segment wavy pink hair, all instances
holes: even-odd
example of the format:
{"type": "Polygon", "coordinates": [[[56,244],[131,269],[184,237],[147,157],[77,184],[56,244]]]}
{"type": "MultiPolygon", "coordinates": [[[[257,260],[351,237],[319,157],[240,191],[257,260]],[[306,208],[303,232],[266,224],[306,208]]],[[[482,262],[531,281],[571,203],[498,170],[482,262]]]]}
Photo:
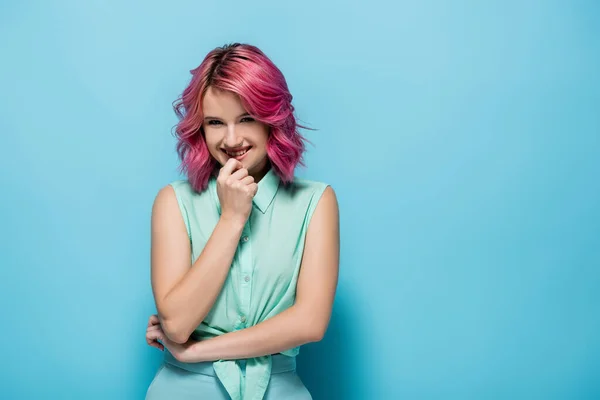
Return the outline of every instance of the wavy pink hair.
{"type": "Polygon", "coordinates": [[[293,181],[295,168],[298,164],[305,166],[303,159],[306,139],[298,132],[298,128],[311,129],[298,124],[293,114],[292,96],[282,73],[264,53],[256,47],[248,44],[232,43],[210,51],[200,65],[191,71],[192,79],[181,95],[173,104],[174,110],[180,120],[175,127],[177,141],[177,152],[181,161],[179,171],[186,174],[193,188],[197,191],[205,190],[211,175],[218,171],[219,164],[210,154],[204,138],[202,100],[209,86],[233,92],[239,96],[246,111],[255,119],[268,125],[270,129],[266,147],[267,156],[272,167],[283,183],[287,184],[293,181]]]}

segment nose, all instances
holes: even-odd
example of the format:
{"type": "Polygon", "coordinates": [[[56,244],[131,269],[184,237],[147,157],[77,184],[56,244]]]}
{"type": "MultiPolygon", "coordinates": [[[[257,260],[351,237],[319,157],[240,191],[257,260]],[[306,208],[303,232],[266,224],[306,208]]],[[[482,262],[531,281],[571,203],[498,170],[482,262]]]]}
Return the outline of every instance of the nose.
{"type": "Polygon", "coordinates": [[[234,148],[240,146],[242,141],[243,141],[243,138],[238,137],[235,126],[235,124],[230,124],[232,125],[228,125],[226,131],[225,136],[223,141],[225,146],[229,148],[234,148]]]}

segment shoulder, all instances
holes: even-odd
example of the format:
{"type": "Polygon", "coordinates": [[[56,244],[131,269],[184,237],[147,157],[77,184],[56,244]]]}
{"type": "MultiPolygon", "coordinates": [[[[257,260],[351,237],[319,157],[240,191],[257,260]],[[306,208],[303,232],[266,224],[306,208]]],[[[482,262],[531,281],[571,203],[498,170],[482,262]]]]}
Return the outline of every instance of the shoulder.
{"type": "Polygon", "coordinates": [[[166,199],[171,199],[171,202],[174,198],[181,205],[179,206],[189,203],[193,199],[197,197],[202,196],[206,191],[200,193],[195,191],[189,180],[183,179],[179,179],[170,182],[160,189],[156,197],[156,201],[162,202],[163,201],[169,201],[166,199]]]}
{"type": "Polygon", "coordinates": [[[167,192],[172,191],[176,194],[191,193],[195,192],[191,184],[188,180],[181,179],[179,180],[175,180],[170,182],[159,191],[159,195],[163,191],[167,192]]]}
{"type": "Polygon", "coordinates": [[[170,182],[161,187],[156,195],[154,203],[162,203],[171,201],[176,199],[179,194],[186,191],[190,186],[188,181],[184,180],[177,180],[170,182]]]}
{"type": "Polygon", "coordinates": [[[169,183],[159,189],[155,197],[151,213],[151,231],[153,236],[164,238],[166,236],[176,237],[172,235],[179,235],[179,232],[186,233],[189,237],[189,232],[185,218],[185,208],[181,199],[181,194],[182,188],[185,192],[186,181],[178,180],[169,183]]]}
{"type": "Polygon", "coordinates": [[[194,191],[189,181],[185,180],[175,180],[160,188],[154,200],[152,208],[152,225],[157,229],[167,229],[166,226],[181,226],[181,221],[186,221],[187,217],[187,209],[194,191]]]}
{"type": "Polygon", "coordinates": [[[338,214],[338,202],[336,193],[332,186],[329,184],[321,182],[317,182],[318,184],[314,186],[315,188],[316,212],[322,212],[328,214],[338,214]]]}
{"type": "Polygon", "coordinates": [[[195,192],[192,186],[188,180],[179,179],[181,180],[175,180],[170,182],[161,188],[159,190],[155,197],[153,208],[153,214],[162,210],[166,210],[170,209],[173,212],[184,207],[188,200],[193,196],[195,192]]]}
{"type": "Polygon", "coordinates": [[[164,185],[166,186],[161,187],[155,197],[152,209],[152,213],[154,216],[161,213],[170,208],[172,208],[178,204],[176,191],[178,187],[180,181],[175,181],[164,185]]]}
{"type": "Polygon", "coordinates": [[[295,177],[293,181],[288,185],[284,186],[285,190],[295,195],[315,195],[320,196],[328,188],[329,191],[333,190],[329,184],[321,181],[313,180],[302,178],[295,177]]]}
{"type": "Polygon", "coordinates": [[[323,182],[319,182],[314,186],[318,189],[311,200],[308,215],[307,236],[314,246],[314,241],[332,244],[329,247],[330,251],[336,247],[333,244],[336,237],[339,239],[339,223],[340,217],[337,196],[332,186],[323,182]]]}
{"type": "Polygon", "coordinates": [[[325,212],[334,212],[337,214],[338,205],[336,193],[332,185],[326,182],[301,178],[295,177],[293,182],[286,186],[284,190],[292,197],[295,199],[307,199],[309,215],[311,215],[317,208],[326,210],[325,212]]]}

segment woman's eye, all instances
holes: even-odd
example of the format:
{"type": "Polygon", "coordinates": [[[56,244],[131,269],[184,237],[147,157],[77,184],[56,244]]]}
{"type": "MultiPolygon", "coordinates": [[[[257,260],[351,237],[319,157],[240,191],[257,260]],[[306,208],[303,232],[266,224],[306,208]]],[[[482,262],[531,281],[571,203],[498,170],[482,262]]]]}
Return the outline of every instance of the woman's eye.
{"type": "Polygon", "coordinates": [[[254,119],[250,117],[245,117],[243,118],[242,118],[241,122],[250,122],[254,121],[254,119]]]}
{"type": "Polygon", "coordinates": [[[208,124],[211,125],[217,125],[221,123],[220,121],[214,120],[209,120],[208,124]]]}

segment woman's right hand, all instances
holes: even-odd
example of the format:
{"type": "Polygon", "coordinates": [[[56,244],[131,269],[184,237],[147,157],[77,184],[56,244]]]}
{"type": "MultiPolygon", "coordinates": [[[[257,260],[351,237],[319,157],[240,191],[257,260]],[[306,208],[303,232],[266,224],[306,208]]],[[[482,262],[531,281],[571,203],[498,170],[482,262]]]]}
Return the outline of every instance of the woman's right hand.
{"type": "Polygon", "coordinates": [[[258,186],[253,177],[249,175],[248,170],[244,168],[242,163],[234,158],[230,158],[220,170],[217,179],[217,192],[221,207],[221,216],[227,219],[231,219],[239,222],[245,224],[250,214],[252,207],[252,200],[258,191],[258,186]]]}

